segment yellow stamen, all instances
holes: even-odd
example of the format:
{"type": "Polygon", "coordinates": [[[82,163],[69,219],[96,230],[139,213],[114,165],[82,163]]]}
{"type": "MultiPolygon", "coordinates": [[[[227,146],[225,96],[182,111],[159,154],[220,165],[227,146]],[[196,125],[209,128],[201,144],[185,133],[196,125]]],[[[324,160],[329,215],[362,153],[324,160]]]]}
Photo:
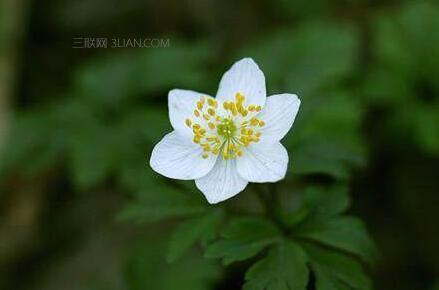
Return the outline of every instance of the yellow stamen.
{"type": "Polygon", "coordinates": [[[223,102],[222,107],[229,113],[225,116],[222,115],[218,116],[216,110],[218,104],[216,100],[208,97],[201,96],[195,105],[193,115],[204,119],[199,123],[195,123],[189,118],[184,120],[185,124],[193,130],[193,142],[197,144],[201,147],[202,151],[201,158],[209,158],[209,154],[216,155],[221,154],[222,158],[226,159],[232,159],[241,157],[244,153],[244,148],[255,142],[259,142],[262,133],[256,128],[265,126],[265,122],[253,116],[245,118],[253,112],[257,112],[261,111],[261,106],[252,105],[244,106],[245,97],[240,92],[236,92],[234,100],[223,102]],[[234,117],[239,115],[239,119],[234,117]]]}
{"type": "Polygon", "coordinates": [[[209,98],[207,101],[208,105],[212,107],[216,107],[215,108],[217,107],[217,102],[213,99],[209,98]]]}

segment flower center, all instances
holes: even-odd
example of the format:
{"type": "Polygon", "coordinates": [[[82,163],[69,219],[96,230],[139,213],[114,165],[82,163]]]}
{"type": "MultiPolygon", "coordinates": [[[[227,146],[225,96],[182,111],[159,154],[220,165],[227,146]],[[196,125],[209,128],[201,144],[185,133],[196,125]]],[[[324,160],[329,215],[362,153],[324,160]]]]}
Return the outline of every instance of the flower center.
{"type": "Polygon", "coordinates": [[[193,135],[193,142],[199,145],[202,149],[201,158],[208,158],[210,154],[216,155],[221,154],[224,159],[233,159],[242,156],[243,152],[243,147],[247,147],[253,142],[258,142],[261,135],[260,129],[266,124],[255,116],[261,111],[261,106],[249,105],[244,107],[245,98],[240,92],[236,93],[234,101],[227,101],[222,103],[222,110],[217,113],[218,109],[218,105],[215,99],[202,96],[197,102],[192,115],[185,120],[185,124],[192,129],[193,135]]]}
{"type": "Polygon", "coordinates": [[[217,132],[219,136],[221,136],[226,139],[229,139],[233,137],[236,131],[236,127],[232,120],[227,118],[225,119],[224,119],[218,124],[217,125],[217,132]]]}

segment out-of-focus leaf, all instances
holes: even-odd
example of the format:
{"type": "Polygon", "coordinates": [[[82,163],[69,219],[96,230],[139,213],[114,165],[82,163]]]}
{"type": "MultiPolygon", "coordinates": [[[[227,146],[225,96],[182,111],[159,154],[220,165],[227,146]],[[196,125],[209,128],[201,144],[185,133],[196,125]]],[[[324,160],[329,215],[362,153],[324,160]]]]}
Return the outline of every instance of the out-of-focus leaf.
{"type": "Polygon", "coordinates": [[[202,213],[208,209],[203,201],[194,194],[192,193],[185,194],[174,189],[169,186],[161,186],[157,184],[154,188],[146,192],[142,192],[138,193],[138,200],[127,206],[118,216],[122,219],[129,219],[138,222],[151,222],[174,217],[188,216],[202,213]]]}
{"type": "Polygon", "coordinates": [[[400,76],[406,79],[414,79],[420,77],[424,77],[431,80],[436,87],[435,81],[439,72],[439,35],[430,33],[439,27],[439,6],[433,4],[426,1],[420,2],[408,2],[394,13],[380,14],[373,23],[374,34],[375,38],[372,43],[373,53],[377,58],[379,63],[387,68],[389,72],[400,76]]]}
{"type": "Polygon", "coordinates": [[[79,102],[69,98],[58,103],[52,104],[29,111],[17,114],[13,122],[5,152],[0,160],[0,171],[5,174],[11,171],[16,171],[20,166],[20,174],[28,176],[49,168],[64,157],[69,145],[76,133],[75,129],[83,123],[93,123],[93,119],[90,111],[79,102]]]}
{"type": "Polygon", "coordinates": [[[15,120],[10,132],[5,148],[5,152],[2,152],[0,167],[2,176],[16,170],[23,164],[27,166],[19,173],[30,174],[49,165],[52,165],[58,153],[58,146],[51,146],[49,140],[51,123],[49,118],[40,116],[38,111],[18,116],[15,120]]]}
{"type": "Polygon", "coordinates": [[[363,85],[362,94],[366,101],[371,104],[385,106],[389,113],[385,121],[388,126],[386,130],[391,131],[404,142],[412,142],[422,150],[435,155],[439,154],[439,136],[437,126],[437,117],[439,113],[437,98],[439,87],[437,80],[439,75],[439,34],[430,32],[436,30],[439,25],[439,5],[426,1],[408,2],[393,10],[378,14],[372,22],[372,42],[373,68],[369,73],[363,85]],[[378,71],[379,75],[373,75],[378,71]]]}
{"type": "Polygon", "coordinates": [[[120,146],[120,151],[118,154],[118,178],[121,185],[133,191],[150,190],[154,190],[154,182],[156,175],[150,167],[149,164],[150,155],[153,147],[167,132],[171,130],[168,118],[167,112],[156,108],[145,108],[147,109],[134,110],[124,117],[117,129],[117,139],[120,146]]]}
{"type": "Polygon", "coordinates": [[[353,71],[355,65],[358,41],[357,32],[352,27],[326,23],[312,22],[301,26],[294,30],[285,30],[271,33],[266,37],[261,39],[245,48],[245,54],[255,58],[267,76],[267,83],[276,90],[280,89],[295,93],[301,96],[307,95],[326,85],[332,85],[353,71]]]}
{"type": "Polygon", "coordinates": [[[86,126],[77,125],[72,131],[70,146],[71,168],[75,183],[81,188],[88,188],[101,183],[112,174],[117,174],[122,185],[134,191],[151,188],[153,177],[152,171],[149,167],[149,156],[153,146],[170,127],[166,111],[155,108],[134,110],[108,125],[103,125],[101,120],[96,120],[86,126]]]}
{"type": "Polygon", "coordinates": [[[150,142],[155,143],[168,132],[172,130],[169,119],[167,109],[158,107],[149,106],[149,107],[141,109],[132,110],[129,114],[126,115],[124,119],[121,123],[121,127],[129,134],[132,139],[138,139],[133,141],[140,142],[139,138],[143,138],[150,142]]]}
{"type": "Polygon", "coordinates": [[[398,115],[390,119],[388,129],[398,133],[400,137],[415,141],[415,144],[420,148],[432,154],[439,155],[439,100],[435,101],[428,105],[416,100],[410,100],[395,113],[398,115]]]}
{"type": "Polygon", "coordinates": [[[295,227],[293,235],[299,237],[312,240],[356,255],[358,256],[368,263],[373,264],[377,255],[377,250],[366,229],[362,221],[356,218],[344,216],[346,217],[340,217],[328,219],[328,218],[321,219],[317,218],[313,219],[313,218],[307,220],[295,227]]]}
{"type": "Polygon", "coordinates": [[[414,136],[417,137],[421,147],[427,151],[439,155],[439,99],[438,102],[429,106],[420,106],[418,110],[416,111],[413,124],[414,128],[414,136]]]}
{"type": "Polygon", "coordinates": [[[248,270],[245,277],[246,282],[243,288],[245,290],[305,290],[308,282],[308,277],[307,258],[305,253],[301,247],[290,241],[284,241],[272,248],[267,256],[256,263],[248,270]]]}
{"type": "Polygon", "coordinates": [[[363,165],[365,161],[365,152],[359,132],[362,113],[363,112],[359,103],[353,99],[350,93],[338,90],[328,92],[323,96],[316,96],[302,102],[301,109],[296,120],[292,131],[286,136],[285,141],[287,146],[291,151],[293,155],[289,164],[291,167],[290,172],[294,174],[312,174],[316,173],[327,174],[336,178],[343,179],[347,178],[350,167],[363,165]]]}
{"type": "Polygon", "coordinates": [[[290,163],[290,172],[294,174],[313,174],[317,173],[326,174],[339,179],[344,179],[348,178],[350,169],[352,165],[361,165],[363,161],[363,150],[342,142],[338,142],[334,140],[328,140],[324,138],[320,138],[316,137],[296,144],[292,150],[293,154],[294,154],[290,163]]]}
{"type": "Polygon", "coordinates": [[[76,83],[79,93],[98,105],[118,107],[128,98],[160,90],[168,90],[176,87],[189,88],[199,87],[201,90],[200,84],[209,84],[209,78],[204,65],[215,54],[215,48],[210,42],[194,43],[190,45],[171,40],[169,47],[158,49],[149,49],[124,52],[94,61],[84,66],[77,72],[76,83]]]}
{"type": "Polygon", "coordinates": [[[306,243],[302,245],[308,256],[310,265],[316,277],[315,283],[317,290],[349,290],[354,289],[363,290],[367,290],[371,289],[371,282],[368,276],[364,272],[361,265],[352,258],[342,254],[322,248],[316,246],[311,244],[306,243]]]}
{"type": "Polygon", "coordinates": [[[415,93],[409,82],[395,74],[391,73],[387,70],[378,66],[374,66],[374,68],[367,72],[364,82],[361,86],[359,96],[361,96],[365,104],[372,105],[396,105],[394,104],[402,105],[415,94],[415,93]]]}
{"type": "Polygon", "coordinates": [[[222,262],[225,264],[229,264],[233,262],[240,261],[250,258],[257,254],[267,246],[279,240],[280,233],[276,226],[267,220],[260,218],[239,218],[231,222],[222,233],[223,239],[215,242],[207,248],[205,256],[209,258],[222,258],[222,262]]]}
{"type": "Polygon", "coordinates": [[[220,277],[220,269],[216,266],[205,259],[194,253],[179,261],[171,264],[167,263],[164,258],[166,251],[166,244],[164,241],[152,242],[149,236],[148,240],[143,243],[142,247],[133,252],[132,258],[128,263],[126,274],[127,290],[143,290],[147,289],[162,290],[180,290],[184,289],[197,290],[202,290],[213,289],[213,283],[220,277]]]}
{"type": "Polygon", "coordinates": [[[200,216],[189,219],[181,223],[175,230],[170,240],[169,248],[167,258],[168,262],[173,262],[180,258],[193,244],[200,240],[204,242],[208,242],[215,237],[217,230],[217,226],[222,217],[222,212],[216,211],[212,211],[200,216]]]}
{"type": "Polygon", "coordinates": [[[313,5],[309,5],[309,3],[305,0],[287,1],[289,0],[276,0],[271,2],[278,10],[279,8],[279,13],[285,14],[287,18],[288,17],[292,17],[297,16],[306,18],[311,17],[315,17],[319,15],[322,15],[326,14],[330,11],[329,6],[329,0],[319,0],[313,1],[313,5]]]}
{"type": "Polygon", "coordinates": [[[116,136],[114,136],[109,128],[102,126],[95,127],[91,126],[85,126],[83,131],[78,133],[72,140],[71,149],[71,165],[74,183],[83,189],[91,187],[103,182],[106,177],[114,170],[116,163],[115,159],[118,155],[116,136]]]}

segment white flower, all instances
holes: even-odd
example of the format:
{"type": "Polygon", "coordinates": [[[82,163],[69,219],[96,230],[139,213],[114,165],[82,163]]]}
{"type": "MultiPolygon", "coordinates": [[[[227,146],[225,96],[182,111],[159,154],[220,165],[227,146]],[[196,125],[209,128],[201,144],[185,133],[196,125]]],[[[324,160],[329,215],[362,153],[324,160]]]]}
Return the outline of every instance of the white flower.
{"type": "Polygon", "coordinates": [[[175,89],[170,91],[168,99],[170,121],[175,131],[166,135],[153,149],[150,164],[155,171],[169,178],[184,180],[195,180],[196,186],[205,196],[209,203],[218,203],[234,196],[243,190],[249,182],[275,182],[283,179],[286,173],[288,161],[288,153],[280,142],[292,126],[301,102],[295,94],[282,94],[266,97],[265,77],[255,62],[249,57],[236,62],[224,75],[220,83],[216,98],[192,91],[175,89]]]}

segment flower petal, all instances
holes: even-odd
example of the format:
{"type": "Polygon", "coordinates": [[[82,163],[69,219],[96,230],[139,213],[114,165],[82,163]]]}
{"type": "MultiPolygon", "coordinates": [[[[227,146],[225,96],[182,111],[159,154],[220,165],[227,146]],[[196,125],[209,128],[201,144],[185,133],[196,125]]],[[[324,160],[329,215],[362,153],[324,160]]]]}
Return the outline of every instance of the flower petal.
{"type": "Polygon", "coordinates": [[[205,96],[207,98],[211,98],[210,96],[198,92],[187,90],[174,89],[169,92],[168,96],[169,116],[172,127],[182,135],[191,138],[193,136],[191,128],[189,128],[185,123],[186,118],[193,118],[193,112],[196,107],[196,103],[200,98],[201,96],[205,96]]]}
{"type": "Polygon", "coordinates": [[[265,78],[263,73],[255,62],[250,58],[244,58],[233,65],[222,77],[216,97],[218,101],[224,102],[225,101],[233,101],[237,92],[241,93],[245,98],[245,106],[250,104],[264,106],[266,98],[265,78]]]}
{"type": "Polygon", "coordinates": [[[239,193],[247,186],[248,182],[245,180],[238,174],[236,166],[236,160],[224,160],[221,156],[217,160],[215,165],[211,171],[205,176],[195,181],[197,187],[205,196],[209,203],[214,204],[223,201],[232,197],[239,193]]]}
{"type": "Polygon", "coordinates": [[[268,97],[266,104],[262,111],[256,116],[265,122],[265,126],[261,129],[261,140],[264,140],[268,142],[279,141],[285,136],[292,126],[293,124],[301,103],[297,96],[293,94],[281,94],[268,97]]]}
{"type": "Polygon", "coordinates": [[[245,179],[251,182],[275,182],[284,178],[286,173],[288,162],[288,155],[287,151],[281,143],[276,142],[274,143],[259,143],[253,144],[246,148],[242,156],[238,158],[237,163],[238,174],[245,179]]]}
{"type": "Polygon", "coordinates": [[[199,178],[207,174],[213,167],[217,158],[217,156],[210,154],[208,158],[204,159],[201,157],[202,151],[201,147],[192,142],[188,139],[180,135],[177,131],[173,131],[165,136],[153,149],[150,161],[150,165],[156,172],[169,178],[185,180],[190,180],[199,178]]]}

